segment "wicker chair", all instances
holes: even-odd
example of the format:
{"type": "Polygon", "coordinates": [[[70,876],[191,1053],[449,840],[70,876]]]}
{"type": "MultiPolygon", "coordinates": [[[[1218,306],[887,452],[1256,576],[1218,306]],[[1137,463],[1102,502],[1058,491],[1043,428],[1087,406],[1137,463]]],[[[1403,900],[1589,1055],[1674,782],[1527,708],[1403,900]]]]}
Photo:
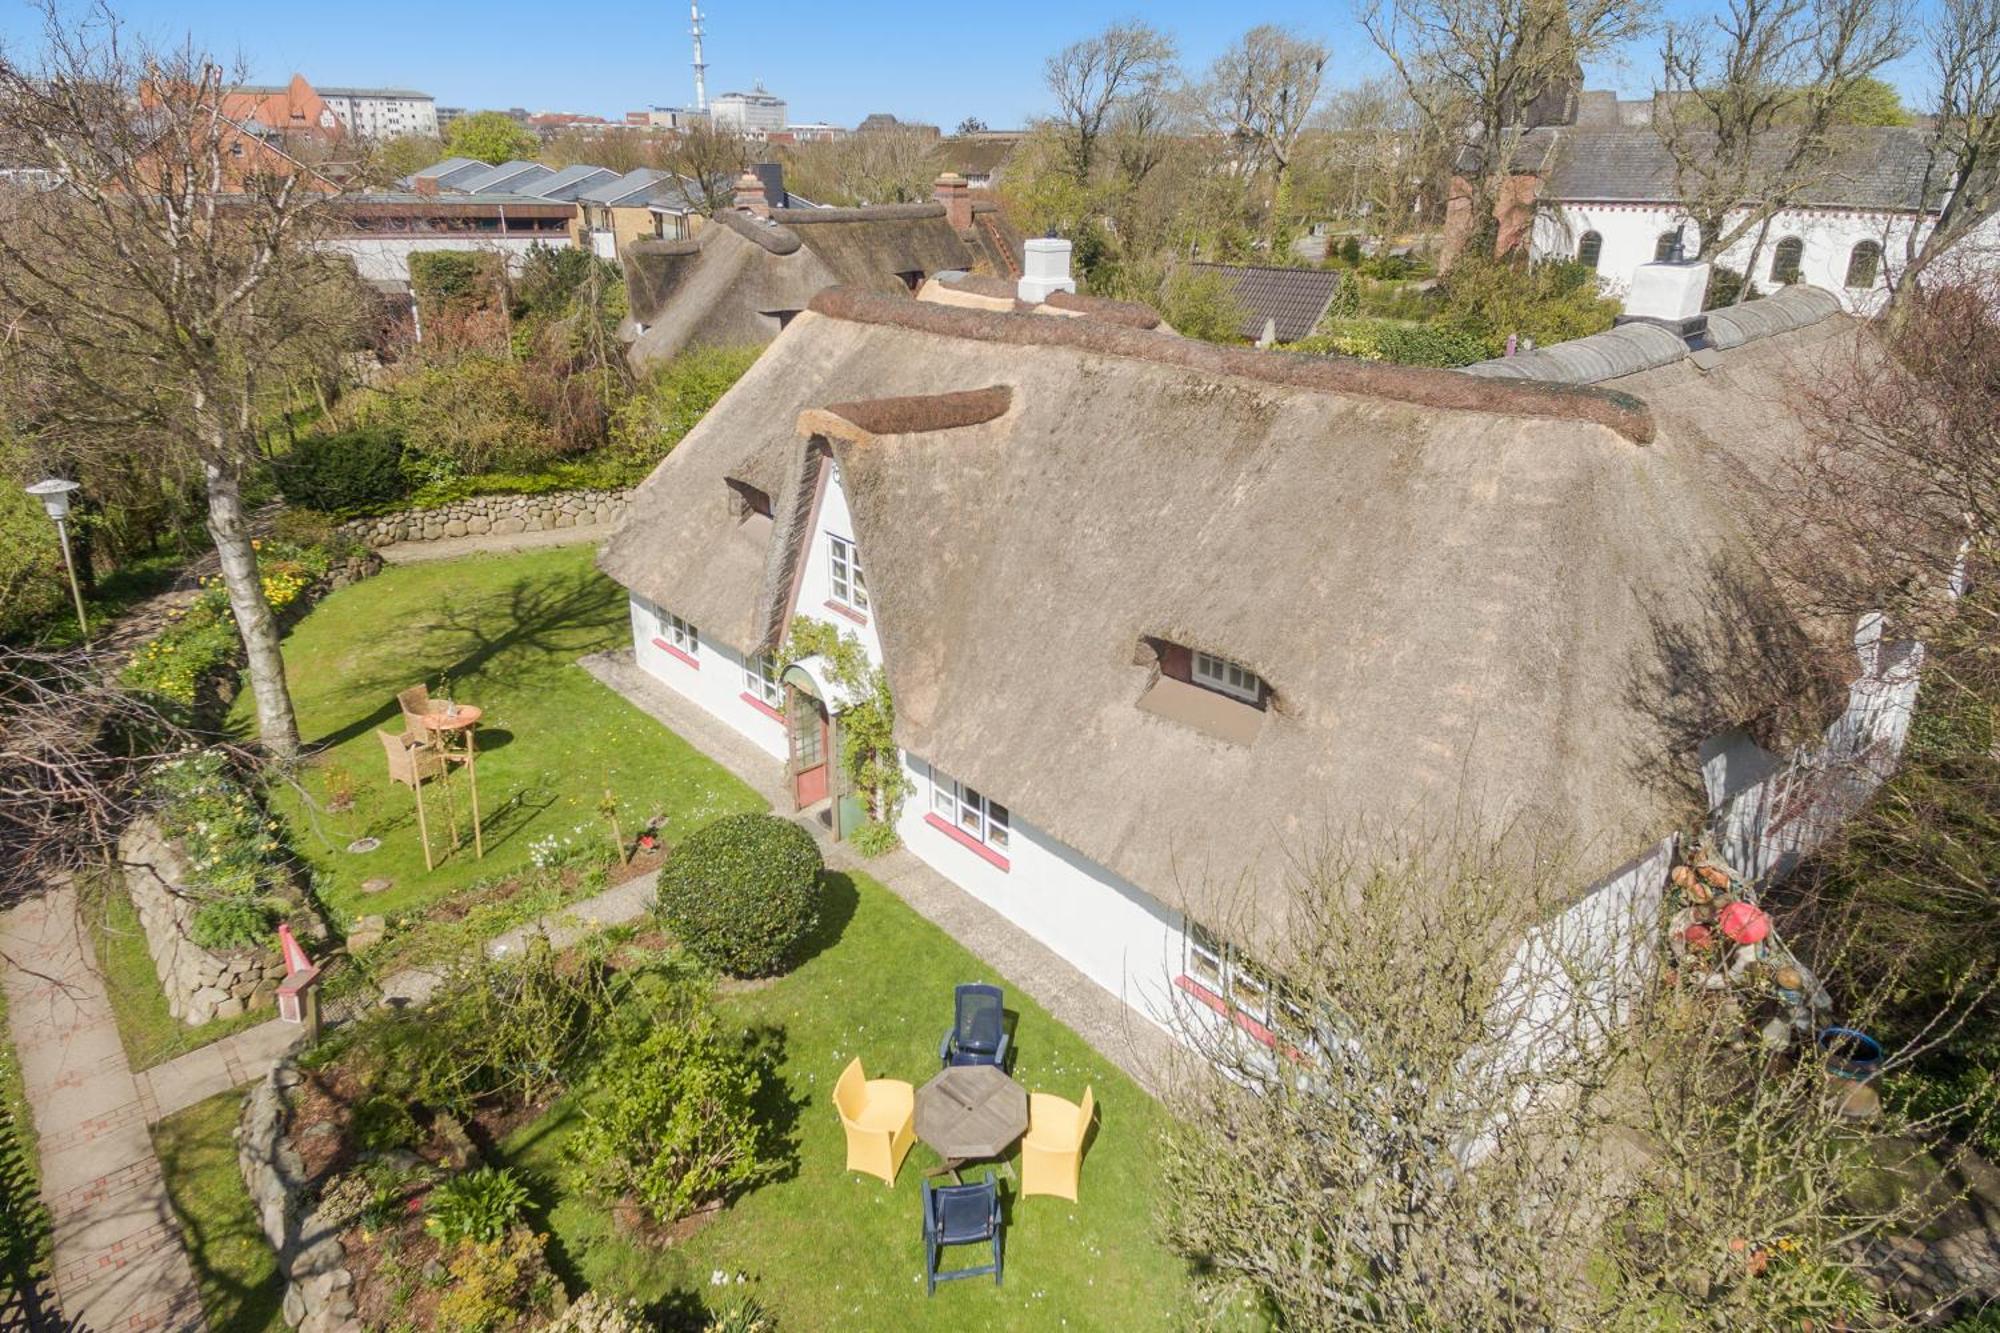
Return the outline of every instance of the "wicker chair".
{"type": "Polygon", "coordinates": [[[394,781],[411,787],[415,796],[417,817],[427,870],[435,869],[428,837],[422,787],[426,780],[444,777],[446,762],[442,755],[424,746],[407,735],[394,735],[377,729],[376,734],[384,746],[390,778],[394,781]]]}
{"type": "Polygon", "coordinates": [[[406,724],[406,734],[414,738],[414,744],[429,744],[430,733],[423,719],[429,710],[429,698],[427,686],[420,683],[402,690],[396,697],[406,724]]]}

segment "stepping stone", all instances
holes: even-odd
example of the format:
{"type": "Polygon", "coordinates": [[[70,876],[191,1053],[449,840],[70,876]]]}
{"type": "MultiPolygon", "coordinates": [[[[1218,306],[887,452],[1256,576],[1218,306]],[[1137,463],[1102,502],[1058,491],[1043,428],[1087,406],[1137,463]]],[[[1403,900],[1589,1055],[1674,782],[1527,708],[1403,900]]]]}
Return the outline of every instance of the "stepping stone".
{"type": "Polygon", "coordinates": [[[377,894],[384,892],[393,887],[394,881],[390,877],[377,876],[364,880],[359,887],[364,894],[377,894]]]}

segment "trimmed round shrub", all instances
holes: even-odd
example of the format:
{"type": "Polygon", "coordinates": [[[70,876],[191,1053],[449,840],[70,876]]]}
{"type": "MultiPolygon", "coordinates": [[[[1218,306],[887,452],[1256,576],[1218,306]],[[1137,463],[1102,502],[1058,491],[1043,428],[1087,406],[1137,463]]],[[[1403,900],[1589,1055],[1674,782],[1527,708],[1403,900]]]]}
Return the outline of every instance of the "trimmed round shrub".
{"type": "Polygon", "coordinates": [[[331,514],[349,514],[401,499],[408,489],[401,468],[403,445],[398,432],[380,427],[363,427],[332,434],[310,436],[300,439],[274,469],[279,489],[289,503],[331,514]]]}
{"type": "Polygon", "coordinates": [[[821,908],[822,857],[810,833],[794,822],[767,814],[741,814],[718,819],[681,842],[658,879],[659,913],[687,948],[708,964],[736,976],[763,976],[782,971],[817,923],[821,908]]]}

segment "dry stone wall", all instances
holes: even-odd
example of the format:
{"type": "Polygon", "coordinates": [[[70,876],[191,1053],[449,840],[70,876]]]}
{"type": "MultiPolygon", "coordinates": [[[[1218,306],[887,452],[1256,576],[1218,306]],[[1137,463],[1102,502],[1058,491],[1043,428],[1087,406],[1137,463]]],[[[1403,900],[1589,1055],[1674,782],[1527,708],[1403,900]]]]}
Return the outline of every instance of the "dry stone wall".
{"type": "Polygon", "coordinates": [[[154,820],[147,818],[134,822],[120,841],[128,891],[137,912],[172,1016],[193,1027],[215,1019],[233,1017],[255,1008],[270,1005],[285,972],[282,957],[273,949],[215,953],[193,942],[192,922],[197,900],[186,888],[186,864],[179,850],[163,834],[154,820]]]}
{"type": "Polygon", "coordinates": [[[608,489],[587,489],[531,495],[476,496],[428,509],[415,509],[348,521],[340,530],[372,547],[492,534],[505,535],[557,529],[607,527],[623,517],[630,491],[608,489]]]}
{"type": "Polygon", "coordinates": [[[251,1090],[235,1133],[241,1174],[263,1230],[273,1248],[287,1285],[282,1309],[286,1324],[302,1333],[344,1333],[361,1328],[352,1296],[352,1281],[338,1229],[312,1212],[303,1212],[307,1182],[301,1158],[290,1140],[291,1095],[302,1079],[299,1072],[287,1058],[251,1090]]]}

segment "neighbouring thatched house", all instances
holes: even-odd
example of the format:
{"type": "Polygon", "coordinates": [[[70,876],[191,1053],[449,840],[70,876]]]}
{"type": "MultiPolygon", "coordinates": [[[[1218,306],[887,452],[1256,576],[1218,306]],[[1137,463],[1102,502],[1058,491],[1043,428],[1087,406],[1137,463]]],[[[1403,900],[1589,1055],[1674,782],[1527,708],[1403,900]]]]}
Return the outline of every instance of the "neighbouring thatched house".
{"type": "Polygon", "coordinates": [[[1733,719],[1700,692],[1736,648],[1742,599],[1765,592],[1753,560],[1755,477],[1771,475],[1802,429],[1772,407],[1771,382],[1790,363],[1846,347],[1856,326],[1843,315],[1773,321],[1781,331],[1588,386],[1226,348],[1182,339],[1122,310],[1011,305],[1001,289],[974,281],[948,303],[846,287],[819,293],[641,487],[601,566],[630,591],[637,666],[743,734],[788,772],[796,802],[846,833],[859,817],[833,761],[845,691],[815,658],[785,668],[776,655],[795,617],[850,631],[887,673],[908,793],[894,827],[910,851],[1140,1011],[1159,1017],[1178,988],[1261,1034],[1283,1022],[1253,971],[1238,971],[1224,939],[1255,947],[1286,929],[1286,855],[1318,835],[1459,821],[1495,835],[1523,818],[1559,829],[1592,873],[1608,873],[1691,820],[1694,744],[1733,719]]]}
{"type": "Polygon", "coordinates": [[[770,341],[819,292],[837,285],[909,295],[941,272],[976,272],[1012,282],[1022,274],[1022,244],[993,202],[971,198],[962,177],[940,177],[934,202],[857,208],[786,208],[769,206],[764,179],[746,174],[738,184],[735,209],[721,212],[691,240],[639,240],[624,252],[635,365],[668,359],[689,346],[758,344],[770,341]]]}

